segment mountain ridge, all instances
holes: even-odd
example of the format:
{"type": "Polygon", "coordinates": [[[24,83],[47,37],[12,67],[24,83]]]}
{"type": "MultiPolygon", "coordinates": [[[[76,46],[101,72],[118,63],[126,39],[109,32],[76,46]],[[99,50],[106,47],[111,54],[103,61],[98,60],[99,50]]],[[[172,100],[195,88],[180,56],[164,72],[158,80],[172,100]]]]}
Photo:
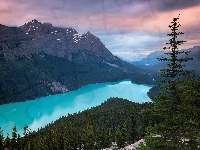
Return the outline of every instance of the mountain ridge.
{"type": "MultiPolygon", "coordinates": [[[[167,57],[164,53],[165,53],[164,49],[163,51],[157,51],[150,53],[147,57],[142,59],[143,60],[132,62],[130,63],[132,64],[139,67],[150,70],[159,72],[159,69],[167,67],[166,62],[161,62],[156,58],[167,57]]],[[[179,51],[190,51],[190,53],[186,56],[184,57],[190,57],[194,59],[192,60],[187,62],[186,65],[186,69],[192,70],[196,70],[196,73],[199,77],[200,73],[200,69],[198,69],[200,64],[200,46],[192,46],[194,47],[187,49],[183,49],[179,51]]]]}
{"type": "Polygon", "coordinates": [[[74,28],[65,28],[53,27],[53,25],[49,23],[42,23],[36,20],[33,20],[19,27],[10,27],[4,26],[0,27],[0,70],[2,70],[0,74],[0,104],[8,103],[12,102],[25,101],[29,99],[33,99],[40,97],[61,93],[77,89],[84,85],[103,82],[109,82],[118,81],[126,79],[131,79],[132,82],[143,84],[149,84],[153,83],[152,77],[148,75],[145,70],[123,61],[111,53],[100,40],[100,39],[89,32],[80,35],[74,28]],[[142,81],[144,77],[146,81],[142,81]]]}
{"type": "MultiPolygon", "coordinates": [[[[110,52],[100,40],[100,39],[89,32],[83,34],[79,34],[74,28],[64,28],[54,27],[49,23],[42,23],[34,19],[30,22],[26,23],[18,28],[15,27],[15,30],[18,30],[17,37],[14,37],[7,41],[7,43],[0,40],[2,49],[1,56],[3,55],[7,58],[24,57],[30,57],[30,54],[33,54],[42,52],[59,57],[65,57],[71,61],[74,61],[79,63],[83,63],[92,64],[97,67],[99,64],[103,65],[107,65],[121,62],[121,60],[110,52]],[[20,37],[25,37],[25,39],[21,39],[20,37]],[[24,35],[21,35],[23,30],[24,35]],[[9,43],[11,45],[8,45],[8,41],[9,43]],[[19,36],[20,38],[18,38],[18,34],[19,36]]],[[[13,34],[8,29],[8,34],[13,34]]],[[[6,27],[9,28],[11,27],[6,27]]]]}

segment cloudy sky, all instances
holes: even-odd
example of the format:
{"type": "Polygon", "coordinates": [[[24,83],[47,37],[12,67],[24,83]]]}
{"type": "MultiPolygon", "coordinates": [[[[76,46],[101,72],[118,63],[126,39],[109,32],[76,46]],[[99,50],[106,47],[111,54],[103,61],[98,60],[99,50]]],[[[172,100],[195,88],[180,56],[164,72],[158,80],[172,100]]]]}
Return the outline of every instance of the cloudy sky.
{"type": "Polygon", "coordinates": [[[162,50],[168,40],[167,34],[171,32],[168,26],[174,17],[178,17],[180,13],[180,17],[179,21],[181,25],[180,30],[186,33],[180,38],[188,41],[179,48],[188,48],[200,45],[200,0],[0,0],[0,23],[9,26],[20,26],[29,21],[36,19],[42,23],[47,22],[51,23],[55,26],[60,27],[73,27],[80,33],[84,33],[88,31],[99,37],[108,49],[115,55],[117,55],[129,60],[138,60],[146,56],[153,51],[162,50]]]}

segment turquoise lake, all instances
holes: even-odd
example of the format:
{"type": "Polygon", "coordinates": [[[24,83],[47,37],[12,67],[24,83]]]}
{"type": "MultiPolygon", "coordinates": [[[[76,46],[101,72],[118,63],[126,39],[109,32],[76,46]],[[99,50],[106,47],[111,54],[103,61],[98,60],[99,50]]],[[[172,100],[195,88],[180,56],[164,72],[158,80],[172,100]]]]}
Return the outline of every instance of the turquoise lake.
{"type": "Polygon", "coordinates": [[[127,80],[119,82],[114,82],[95,84],[88,85],[81,88],[75,91],[72,91],[67,93],[50,96],[39,98],[35,100],[24,102],[8,104],[4,105],[0,105],[0,126],[3,130],[5,136],[8,132],[10,136],[14,124],[18,125],[17,126],[18,134],[22,134],[24,125],[28,125],[28,126],[32,131],[37,129],[57,119],[70,113],[74,113],[80,111],[99,105],[106,100],[111,97],[115,97],[124,98],[134,102],[140,102],[138,103],[148,102],[152,100],[147,96],[147,93],[151,87],[147,85],[142,85],[132,84],[130,80],[127,80]]]}

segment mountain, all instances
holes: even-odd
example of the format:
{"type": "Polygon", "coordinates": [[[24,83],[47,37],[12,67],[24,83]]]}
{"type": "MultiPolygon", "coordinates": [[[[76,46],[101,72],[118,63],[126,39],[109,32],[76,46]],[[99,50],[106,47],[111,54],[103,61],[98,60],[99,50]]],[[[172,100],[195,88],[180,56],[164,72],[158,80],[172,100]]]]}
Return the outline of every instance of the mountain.
{"type": "Polygon", "coordinates": [[[118,81],[129,78],[132,82],[144,84],[143,83],[149,84],[153,83],[153,79],[145,70],[123,61],[111,53],[100,40],[100,39],[89,32],[80,35],[74,28],[65,28],[53,27],[53,25],[49,23],[42,23],[36,20],[31,21],[19,27],[8,27],[0,24],[0,100],[0,104],[23,101],[49,95],[66,92],[77,89],[85,85],[94,83],[105,82],[118,81]]]}
{"type": "MultiPolygon", "coordinates": [[[[165,57],[167,56],[163,53],[166,51],[156,51],[152,53],[151,53],[145,58],[142,59],[142,60],[134,62],[131,62],[131,64],[145,69],[160,72],[158,71],[162,68],[166,68],[166,62],[160,62],[157,58],[165,57]]],[[[183,54],[183,57],[190,57],[194,59],[190,61],[189,61],[184,65],[186,65],[186,69],[191,70],[195,70],[197,76],[200,76],[200,67],[199,69],[200,61],[200,46],[194,46],[193,48],[185,49],[182,50],[187,51],[191,51],[188,56],[184,56],[183,54]]]]}
{"type": "Polygon", "coordinates": [[[33,20],[27,23],[26,23],[19,28],[14,28],[6,27],[2,30],[0,30],[0,34],[2,35],[1,42],[2,51],[1,52],[1,57],[9,58],[24,57],[22,56],[28,57],[32,54],[43,52],[43,53],[55,56],[60,57],[66,58],[71,61],[83,64],[91,65],[97,68],[102,68],[114,70],[120,70],[124,71],[129,72],[129,70],[134,71],[139,71],[140,69],[121,60],[110,52],[100,40],[100,39],[89,32],[83,34],[79,34],[74,28],[62,28],[54,27],[49,23],[43,23],[33,20]],[[8,38],[5,38],[5,34],[8,38]]]}

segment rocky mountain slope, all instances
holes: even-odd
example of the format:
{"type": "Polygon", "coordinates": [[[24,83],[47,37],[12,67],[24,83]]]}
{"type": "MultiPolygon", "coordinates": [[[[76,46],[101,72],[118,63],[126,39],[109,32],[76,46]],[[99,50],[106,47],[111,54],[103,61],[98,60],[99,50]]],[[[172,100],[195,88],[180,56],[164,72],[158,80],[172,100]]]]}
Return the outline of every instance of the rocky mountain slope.
{"type": "Polygon", "coordinates": [[[29,21],[31,22],[26,23],[20,27],[8,27],[0,24],[0,100],[0,104],[14,102],[23,101],[52,94],[61,93],[77,89],[84,85],[101,82],[119,81],[128,78],[137,83],[145,83],[149,84],[153,82],[152,78],[145,70],[123,61],[111,53],[100,40],[100,39],[89,32],[80,35],[74,28],[65,28],[53,27],[53,25],[49,23],[42,23],[36,20],[29,21]],[[146,80],[142,81],[144,77],[146,80]]]}
{"type": "Polygon", "coordinates": [[[59,57],[65,58],[71,61],[83,64],[91,65],[95,67],[100,68],[119,70],[129,72],[129,70],[133,71],[137,71],[142,70],[138,68],[123,61],[122,61],[111,53],[100,40],[100,39],[89,32],[83,34],[79,34],[74,28],[62,28],[54,27],[49,23],[42,23],[35,20],[33,20],[27,23],[26,23],[19,28],[13,27],[8,27],[4,26],[0,27],[0,36],[1,34],[0,41],[1,45],[0,50],[1,57],[9,58],[13,59],[19,57],[31,57],[31,54],[39,53],[43,53],[59,57]]]}

